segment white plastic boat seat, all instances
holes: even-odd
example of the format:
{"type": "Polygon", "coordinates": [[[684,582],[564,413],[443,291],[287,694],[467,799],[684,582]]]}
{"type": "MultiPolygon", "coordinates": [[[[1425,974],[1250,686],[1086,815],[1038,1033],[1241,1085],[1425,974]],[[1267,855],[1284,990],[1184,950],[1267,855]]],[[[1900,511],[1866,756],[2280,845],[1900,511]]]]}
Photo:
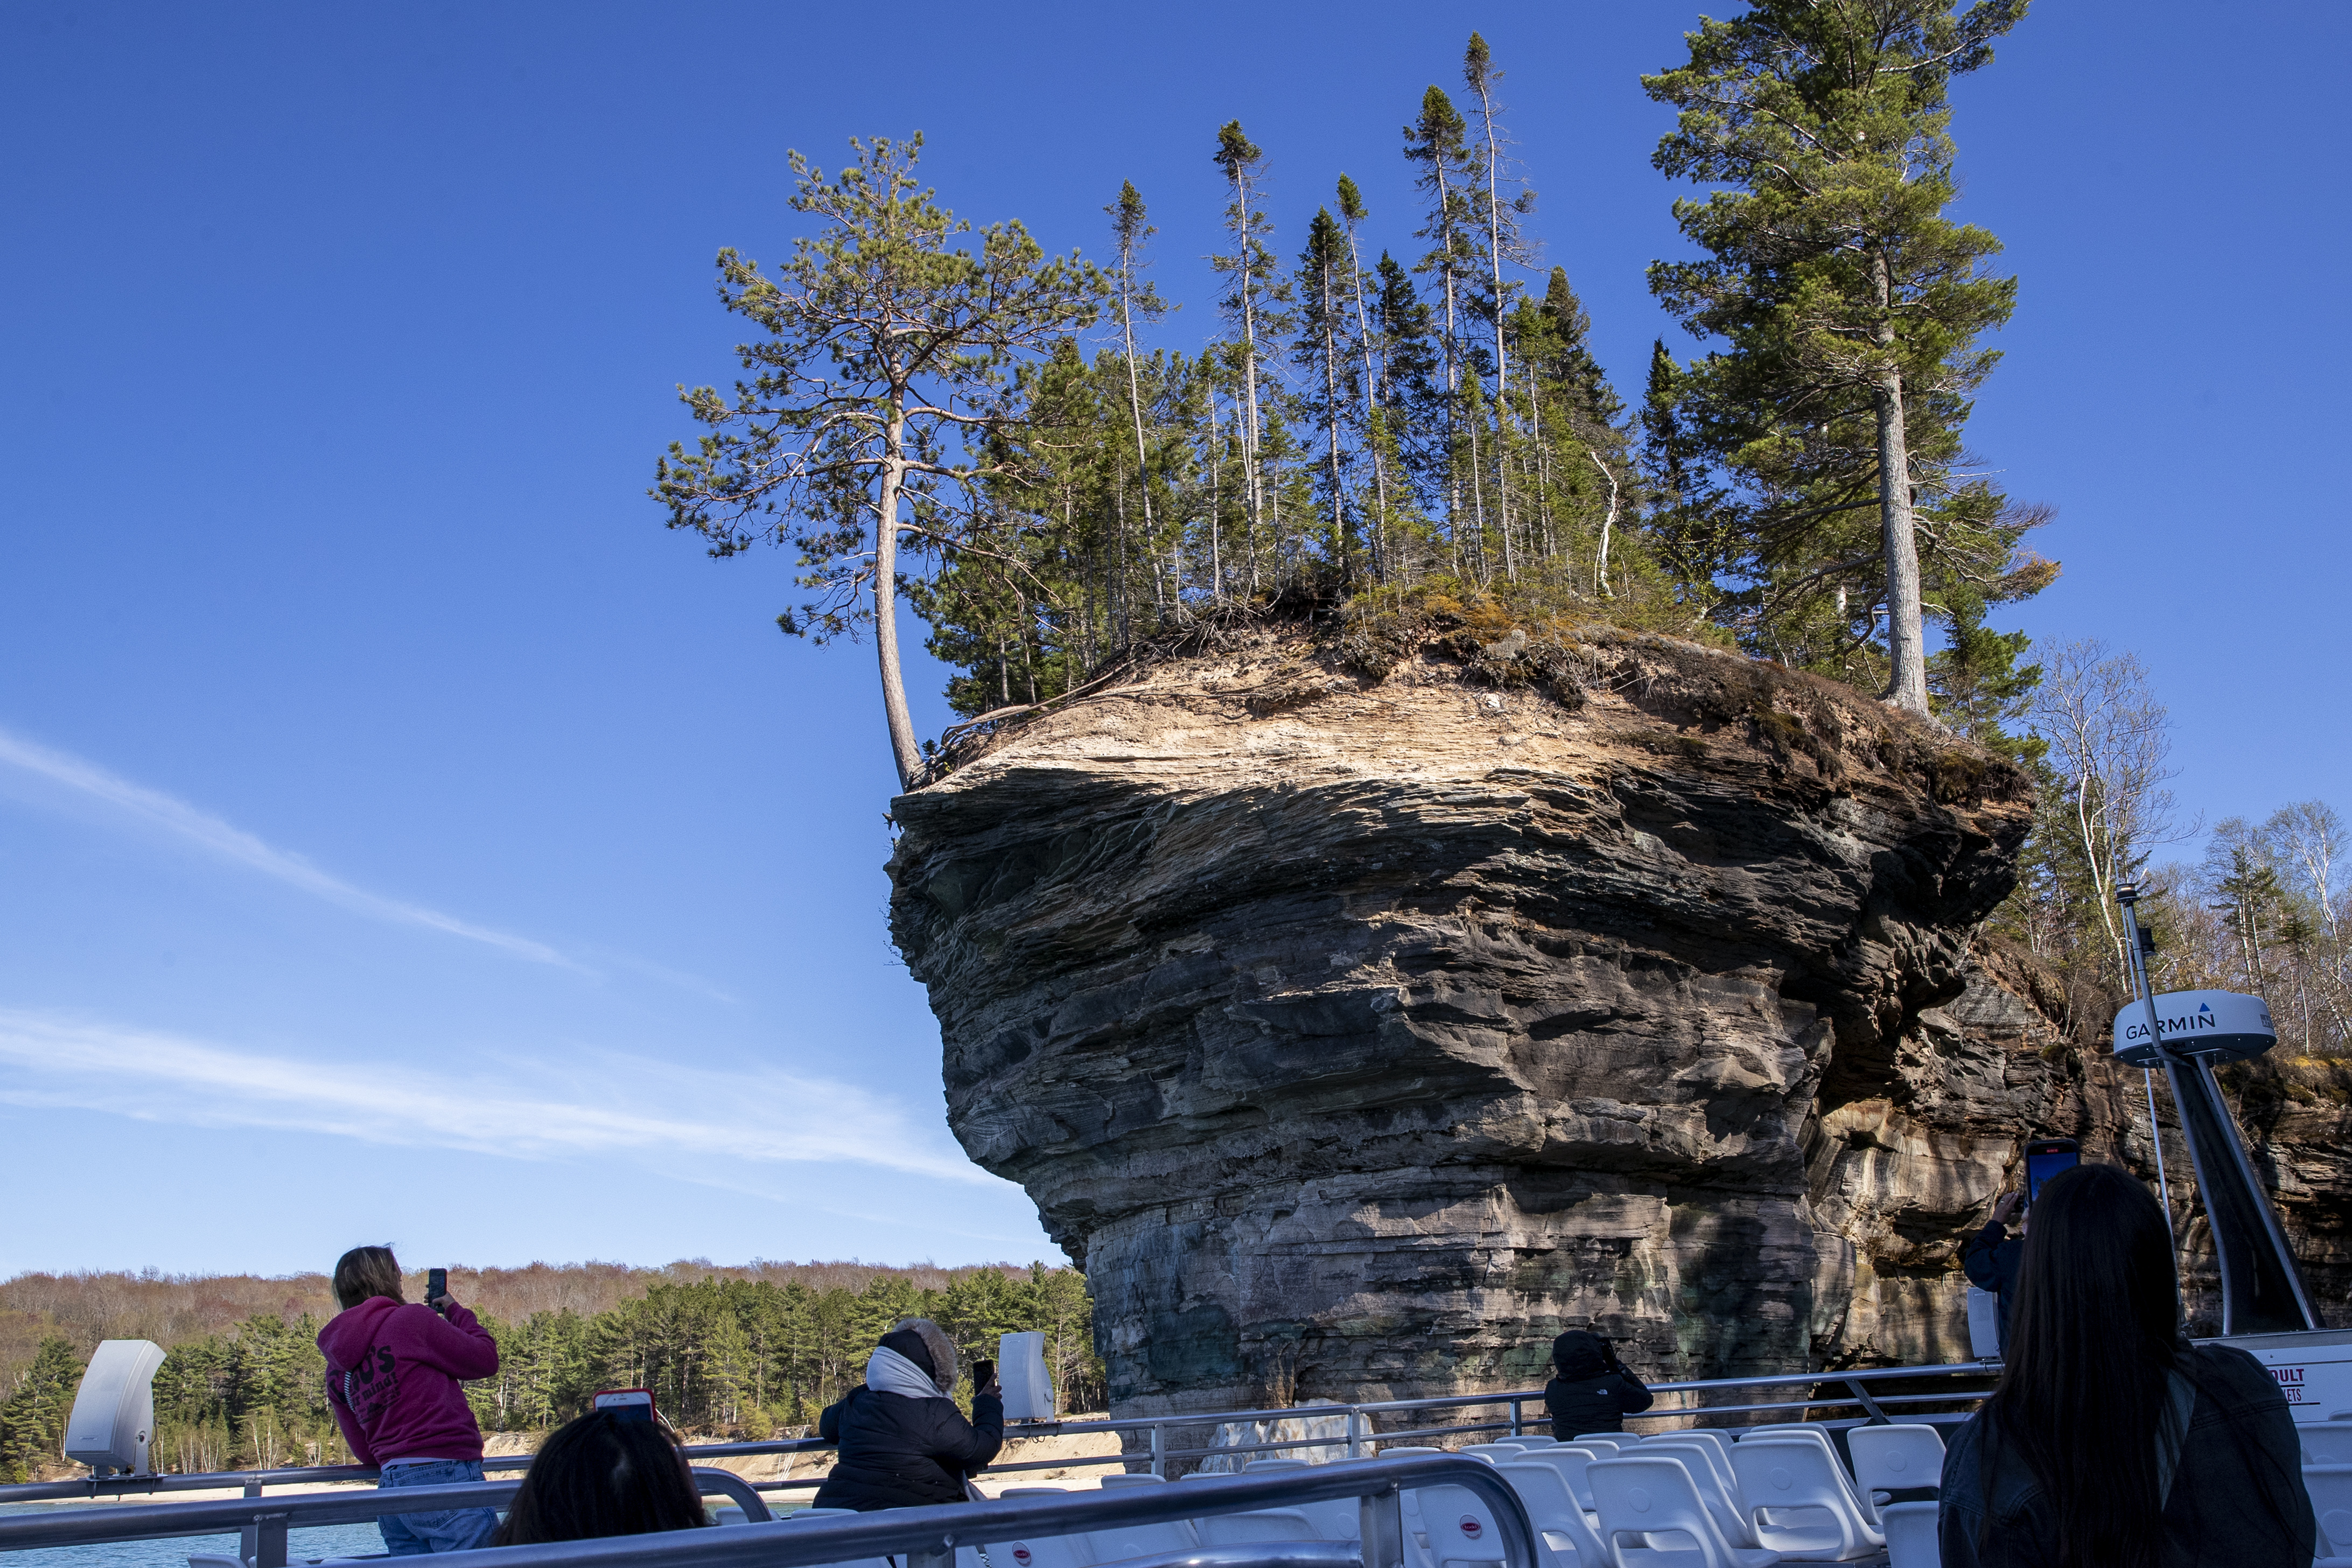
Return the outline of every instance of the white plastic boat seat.
{"type": "Polygon", "coordinates": [[[2305,1464],[2301,1469],[2319,1532],[2317,1562],[2324,1563],[2333,1558],[2352,1559],[2352,1464],[2305,1464]]]}
{"type": "Polygon", "coordinates": [[[1498,1463],[1508,1458],[1517,1456],[1524,1451],[1517,1443],[1491,1442],[1465,1446],[1457,1452],[1466,1455],[1476,1455],[1498,1463]]]}
{"type": "Polygon", "coordinates": [[[1615,1450],[1596,1446],[1562,1445],[1527,1454],[1514,1463],[1533,1464],[1555,1469],[1561,1477],[1571,1494],[1585,1511],[1591,1512],[1593,1504],[1586,1472],[1587,1467],[1597,1459],[1614,1457],[1615,1450]]]}
{"type": "Polygon", "coordinates": [[[1727,1540],[1735,1546],[1752,1547],[1760,1545],[1733,1489],[1715,1469],[1715,1455],[1704,1445],[1693,1443],[1645,1442],[1632,1451],[1634,1456],[1645,1456],[1654,1453],[1680,1458],[1691,1476],[1695,1489],[1727,1540]]]}
{"type": "Polygon", "coordinates": [[[739,1505],[722,1505],[709,1510],[713,1524],[719,1526],[740,1525],[749,1522],[747,1511],[739,1505]]]}
{"type": "Polygon", "coordinates": [[[1125,1473],[1106,1475],[1100,1478],[1099,1485],[1102,1489],[1108,1489],[1121,1487],[1163,1485],[1167,1484],[1167,1477],[1145,1472],[1141,1473],[1125,1473]]]}
{"type": "Polygon", "coordinates": [[[1638,1437],[1620,1432],[1580,1434],[1570,1440],[1579,1445],[1607,1444],[1616,1448],[1624,1448],[1639,1441],[1638,1437]]]}
{"type": "MultiPolygon", "coordinates": [[[[1202,1547],[1286,1542],[1323,1540],[1303,1511],[1294,1509],[1277,1509],[1204,1515],[1192,1521],[1202,1547]]],[[[1015,1568],[1030,1568],[1025,1564],[1017,1564],[1015,1568]]]]}
{"type": "Polygon", "coordinates": [[[1038,1485],[1004,1488],[999,1494],[1000,1497],[1052,1496],[1066,1495],[1070,1489],[1065,1487],[1038,1485]]]}
{"type": "Polygon", "coordinates": [[[1826,1429],[1818,1426],[1798,1427],[1767,1435],[1756,1440],[1804,1442],[1817,1447],[1824,1457],[1827,1468],[1843,1489],[1846,1496],[1857,1512],[1864,1510],[1862,1501],[1846,1464],[1839,1455],[1826,1429]]]}
{"type": "Polygon", "coordinates": [[[1854,1489],[1865,1514],[1875,1524],[1882,1524],[1884,1508],[1879,1496],[1922,1488],[1939,1489],[1945,1445],[1934,1426],[1923,1425],[1858,1426],[1848,1432],[1848,1447],[1853,1464],[1854,1489]]]}
{"type": "Polygon", "coordinates": [[[1937,1502],[1916,1501],[1888,1504],[1882,1510],[1889,1568],[1941,1568],[1938,1527],[1940,1506],[1937,1502]]]}
{"type": "Polygon", "coordinates": [[[1378,1448],[1378,1458],[1391,1458],[1415,1455],[1441,1455],[1446,1451],[1434,1447],[1413,1445],[1382,1446],[1378,1448]]]}
{"type": "Polygon", "coordinates": [[[986,1542],[981,1547],[987,1559],[987,1568],[1092,1568],[1094,1561],[1088,1542],[1083,1535],[1041,1536],[986,1542]]]}
{"type": "Polygon", "coordinates": [[[1732,1455],[1740,1501],[1759,1545],[1789,1559],[1846,1562],[1876,1555],[1885,1549],[1885,1538],[1865,1518],[1825,1436],[1794,1433],[1781,1436],[1748,1438],[1734,1446],[1732,1455]]]}
{"type": "Polygon", "coordinates": [[[1135,1558],[1196,1550],[1201,1542],[1191,1521],[1180,1520],[1157,1523],[1112,1526],[1084,1531],[1088,1555],[1094,1563],[1108,1563],[1135,1558]]]}
{"type": "Polygon", "coordinates": [[[1509,1440],[1528,1447],[1551,1446],[1560,1440],[1549,1435],[1523,1434],[1509,1440]]]}
{"type": "Polygon", "coordinates": [[[1260,1457],[1248,1459],[1244,1466],[1244,1472],[1257,1472],[1310,1468],[1307,1461],[1293,1458],[1273,1457],[1260,1457]]]}
{"type": "Polygon", "coordinates": [[[1702,1447],[1707,1450],[1709,1463],[1727,1493],[1732,1492],[1736,1487],[1729,1463],[1729,1446],[1718,1432],[1708,1429],[1692,1428],[1677,1432],[1657,1434],[1643,1439],[1639,1447],[1645,1449],[1649,1445],[1668,1443],[1702,1447]]]}
{"type": "Polygon", "coordinates": [[[1361,1528],[1360,1505],[1357,1499],[1346,1498],[1312,1502],[1287,1502],[1280,1505],[1284,1511],[1295,1511],[1304,1516],[1315,1529],[1318,1539],[1329,1541],[1356,1541],[1360,1539],[1361,1528]]]}
{"type": "Polygon", "coordinates": [[[1736,1546],[1725,1538],[1699,1498],[1689,1470],[1680,1458],[1665,1454],[1635,1453],[1596,1462],[1588,1470],[1601,1521],[1596,1531],[1612,1568],[1625,1568],[1636,1562],[1675,1564],[1675,1568],[1765,1568],[1780,1560],[1771,1551],[1736,1546]]]}
{"type": "Polygon", "coordinates": [[[1557,1466],[1535,1462],[1515,1462],[1497,1467],[1528,1509],[1531,1522],[1563,1565],[1573,1562],[1575,1568],[1612,1568],[1612,1558],[1601,1542],[1581,1500],[1557,1466]]]}
{"type": "Polygon", "coordinates": [[[1759,1436],[1776,1436],[1793,1432],[1809,1431],[1822,1433],[1826,1438],[1828,1428],[1823,1422],[1769,1424],[1738,1429],[1734,1437],[1735,1442],[1759,1436]]]}
{"type": "Polygon", "coordinates": [[[1425,1531],[1429,1560],[1440,1568],[1459,1564],[1481,1564],[1505,1562],[1508,1557],[1490,1507],[1472,1490],[1455,1484],[1441,1484],[1415,1489],[1425,1531]]]}
{"type": "Polygon", "coordinates": [[[2332,1416],[2329,1421],[2301,1426],[2297,1427],[2305,1465],[2314,1465],[2352,1463],[2352,1419],[2332,1416]]]}

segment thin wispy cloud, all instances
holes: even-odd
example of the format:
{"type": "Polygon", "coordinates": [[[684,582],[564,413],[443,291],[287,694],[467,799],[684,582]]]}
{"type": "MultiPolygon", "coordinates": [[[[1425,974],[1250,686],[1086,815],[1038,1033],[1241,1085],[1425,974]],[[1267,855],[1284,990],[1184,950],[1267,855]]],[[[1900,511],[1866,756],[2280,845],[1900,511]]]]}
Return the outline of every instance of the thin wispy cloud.
{"type": "Polygon", "coordinates": [[[131,782],[81,758],[41,745],[0,728],[0,763],[25,771],[171,835],[199,848],[362,915],[393,923],[420,927],[482,943],[530,961],[577,969],[583,967],[546,944],[463,921],[431,909],[370,892],[320,869],[299,856],[276,848],[257,837],[170,795],[131,782]]]}
{"type": "Polygon", "coordinates": [[[755,1165],[847,1162],[982,1185],[999,1182],[947,1148],[939,1131],[918,1128],[896,1102],[848,1085],[769,1070],[718,1072],[608,1052],[569,1058],[559,1070],[521,1063],[465,1077],[411,1068],[378,1053],[356,1066],[268,1055],[61,1014],[0,1008],[0,1102],[99,1110],[162,1123],[302,1131],[394,1146],[440,1148],[533,1160],[627,1154],[665,1165],[729,1160],[755,1165]]]}

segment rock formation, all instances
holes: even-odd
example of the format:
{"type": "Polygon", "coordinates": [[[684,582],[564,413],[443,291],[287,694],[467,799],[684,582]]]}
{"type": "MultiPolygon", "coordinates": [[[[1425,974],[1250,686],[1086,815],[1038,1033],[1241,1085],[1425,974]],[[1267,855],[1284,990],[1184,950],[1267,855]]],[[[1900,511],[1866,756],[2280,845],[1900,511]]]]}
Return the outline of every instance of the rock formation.
{"type": "MultiPolygon", "coordinates": [[[[2061,1037],[2027,962],[1971,945],[1974,929],[2010,889],[2032,803],[2015,769],[1839,687],[1687,643],[1598,631],[1530,645],[1526,634],[1328,649],[1280,627],[1234,635],[1216,651],[1167,660],[967,747],[953,773],[898,800],[892,931],[941,1022],[950,1124],[978,1163],[1025,1185],[1052,1236],[1088,1269],[1114,1408],[1128,1415],[1535,1385],[1554,1332],[1592,1326],[1654,1376],[1708,1376],[1965,1356],[1958,1251],[2033,1134],[2074,1131],[2092,1153],[2143,1162],[2149,1150],[2139,1082],[2061,1037]]],[[[2188,1163],[2170,1139],[2179,1200],[2188,1163]]]]}

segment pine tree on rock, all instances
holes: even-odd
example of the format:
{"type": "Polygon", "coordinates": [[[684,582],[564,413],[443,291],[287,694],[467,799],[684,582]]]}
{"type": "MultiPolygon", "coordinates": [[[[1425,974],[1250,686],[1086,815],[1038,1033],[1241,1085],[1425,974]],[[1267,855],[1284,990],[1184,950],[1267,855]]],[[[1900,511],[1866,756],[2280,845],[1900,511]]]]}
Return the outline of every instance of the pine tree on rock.
{"type": "Polygon", "coordinates": [[[1429,200],[1428,216],[1415,237],[1429,240],[1432,246],[1413,269],[1435,279],[1442,303],[1442,353],[1444,428],[1442,467],[1443,504],[1457,576],[1476,563],[1478,541],[1473,534],[1465,552],[1461,475],[1456,459],[1459,442],[1459,395],[1465,362],[1462,325],[1464,282],[1474,263],[1470,235],[1475,217],[1471,196],[1477,168],[1467,142],[1467,124],[1442,89],[1433,85],[1425,90],[1419,120],[1404,128],[1406,158],[1420,166],[1414,183],[1429,200]]]}
{"type": "Polygon", "coordinates": [[[1937,589],[1965,582],[1990,603],[2023,596],[2048,580],[2047,564],[2011,559],[2025,526],[1988,483],[1953,480],[1969,394],[1995,363],[1976,340],[2009,318],[2015,283],[1984,270],[1999,241],[1944,216],[1958,193],[1947,91],[1950,79],[1989,63],[1993,43],[2024,15],[2026,0],[1980,0],[1956,15],[1953,0],[1760,0],[1743,15],[1691,32],[1685,65],[1643,79],[1649,95],[1681,111],[1654,160],[1664,174],[1722,188],[1675,204],[1676,220],[1705,258],[1652,266],[1652,289],[1693,333],[1727,345],[1685,377],[1692,430],[1748,492],[1758,619],[1778,652],[1796,638],[1804,663],[1832,664],[1875,646],[1881,607],[1888,703],[1928,715],[1923,615],[1937,589]]]}
{"type": "Polygon", "coordinates": [[[1113,274],[1115,305],[1120,328],[1126,381],[1134,435],[1137,471],[1146,538],[1157,541],[1150,480],[1150,449],[1146,439],[1138,373],[1134,322],[1139,315],[1154,321],[1166,313],[1169,309],[1149,284],[1138,281],[1141,247],[1156,230],[1148,224],[1145,204],[1131,182],[1125,182],[1118,203],[1104,210],[1113,217],[1117,264],[1113,274]]]}
{"type": "Polygon", "coordinates": [[[1242,464],[1248,532],[1245,542],[1247,584],[1253,595],[1260,588],[1259,562],[1262,544],[1279,550],[1278,488],[1268,483],[1264,468],[1267,423],[1260,395],[1261,370],[1286,322],[1276,308],[1283,296],[1265,238],[1273,230],[1261,196],[1265,156],[1234,120],[1221,128],[1213,160],[1225,176],[1231,195],[1225,216],[1234,254],[1212,258],[1213,267],[1229,280],[1223,306],[1241,333],[1242,464]]]}
{"type": "Polygon", "coordinates": [[[1535,194],[1522,184],[1509,201],[1504,199],[1502,139],[1494,91],[1502,73],[1493,68],[1489,47],[1475,30],[1466,45],[1464,66],[1465,81],[1479,101],[1480,142],[1475,152],[1478,183],[1472,186],[1472,207],[1484,230],[1488,293],[1480,309],[1492,324],[1497,527],[1504,552],[1507,577],[1517,575],[1510,512],[1507,466],[1510,396],[1506,329],[1509,294],[1504,276],[1505,264],[1523,265],[1529,256],[1517,220],[1532,209],[1535,194]]]}
{"type": "Polygon", "coordinates": [[[1015,423],[999,391],[1016,363],[1097,319],[1107,284],[1092,263],[1050,259],[1017,221],[980,229],[977,252],[953,244],[971,228],[939,204],[914,174],[923,138],[907,141],[852,141],[858,161],[831,180],[795,151],[793,209],[820,220],[772,278],[730,247],[718,256],[721,301],[764,334],[736,349],[746,372],[730,399],[709,385],[679,394],[695,418],[710,428],[692,452],[674,442],[650,492],[669,509],[668,525],[701,533],[714,556],[732,556],[762,541],[795,545],[811,601],[778,625],[822,642],[870,624],[877,645],[886,723],[901,787],[913,789],[925,769],[906,700],[896,621],[902,536],[917,550],[951,553],[977,529],[979,489],[1012,464],[988,443],[1015,423]]]}
{"type": "Polygon", "coordinates": [[[1327,520],[1326,552],[1344,588],[1352,574],[1341,429],[1354,401],[1353,354],[1348,338],[1349,275],[1352,269],[1348,236],[1326,207],[1310,223],[1307,245],[1299,257],[1295,294],[1300,304],[1300,331],[1294,348],[1294,361],[1313,378],[1303,405],[1322,437],[1318,480],[1323,489],[1327,520]]]}

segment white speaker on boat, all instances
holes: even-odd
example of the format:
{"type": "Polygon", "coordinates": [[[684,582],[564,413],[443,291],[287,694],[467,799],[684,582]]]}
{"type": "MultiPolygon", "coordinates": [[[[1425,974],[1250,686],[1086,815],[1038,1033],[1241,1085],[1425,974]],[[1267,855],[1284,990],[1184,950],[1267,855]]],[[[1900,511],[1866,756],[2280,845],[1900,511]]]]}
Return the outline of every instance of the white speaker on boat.
{"type": "Polygon", "coordinates": [[[1998,1294],[1970,1285],[1967,1291],[1967,1317],[1972,1356],[1979,1361],[1999,1361],[2001,1357],[1998,1294]]]}
{"type": "Polygon", "coordinates": [[[1003,1415],[1006,1420],[1050,1420],[1056,1415],[1055,1391],[1044,1360],[1045,1333],[1038,1331],[1003,1333],[999,1342],[998,1374],[1003,1399],[1003,1415]]]}
{"type": "Polygon", "coordinates": [[[95,1474],[151,1472],[150,1447],[154,1426],[152,1380],[166,1356],[163,1347],[143,1340],[102,1341],[86,1369],[68,1420],[64,1449],[67,1458],[91,1467],[95,1474]]]}

